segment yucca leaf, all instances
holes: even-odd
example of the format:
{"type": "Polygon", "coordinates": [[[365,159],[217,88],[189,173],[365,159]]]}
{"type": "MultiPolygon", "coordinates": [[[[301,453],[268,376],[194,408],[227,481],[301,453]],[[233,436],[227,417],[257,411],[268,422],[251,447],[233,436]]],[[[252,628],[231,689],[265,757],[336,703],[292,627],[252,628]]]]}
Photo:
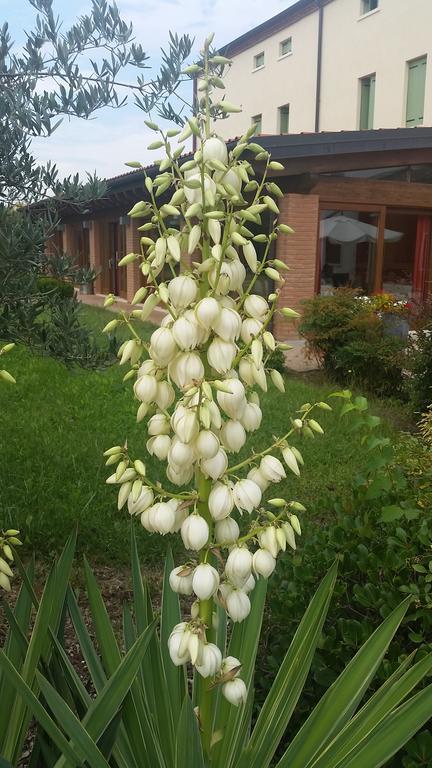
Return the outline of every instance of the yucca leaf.
{"type": "Polygon", "coordinates": [[[386,717],[383,723],[377,728],[344,760],[338,764],[338,768],[375,768],[379,768],[387,763],[422,726],[430,719],[432,710],[432,685],[430,685],[418,693],[386,717]]]}
{"type": "MultiPolygon", "coordinates": [[[[155,629],[154,623],[137,640],[97,697],[91,703],[82,721],[82,725],[96,743],[103,735],[119,709],[136,676],[141,663],[147,650],[150,638],[155,629]]],[[[63,768],[66,764],[65,758],[61,758],[56,764],[56,768],[63,768]]],[[[47,681],[43,683],[46,687],[47,681]]]]}
{"type": "Polygon", "coordinates": [[[269,765],[289,722],[304,685],[322,630],[335,584],[337,572],[336,562],[325,576],[312,599],[294,636],[277,675],[263,705],[249,742],[238,763],[238,768],[261,768],[269,765]]]}
{"type": "Polygon", "coordinates": [[[261,629],[267,586],[267,580],[260,578],[257,582],[251,596],[251,611],[248,617],[243,622],[234,624],[228,650],[228,654],[237,658],[243,663],[240,675],[248,688],[248,706],[235,708],[220,695],[216,700],[217,710],[215,717],[215,731],[220,739],[215,745],[212,751],[213,765],[217,768],[237,768],[239,751],[243,748],[246,739],[249,735],[251,707],[253,699],[253,677],[257,650],[261,629]]]}
{"type": "Polygon", "coordinates": [[[171,713],[173,723],[177,724],[183,707],[186,690],[186,671],[184,666],[177,667],[172,663],[168,649],[168,639],[173,627],[181,621],[181,615],[178,595],[172,590],[169,584],[169,576],[174,567],[174,562],[170,548],[167,553],[165,563],[162,599],[160,638],[161,655],[165,678],[168,688],[171,713]]]}
{"type": "Polygon", "coordinates": [[[197,720],[190,697],[186,693],[182,706],[178,723],[176,741],[176,747],[175,768],[205,768],[198,725],[197,720]]]}
{"type": "MultiPolygon", "coordinates": [[[[31,688],[37,691],[37,685],[35,681],[35,672],[42,658],[48,664],[50,654],[51,636],[57,632],[60,624],[64,601],[75,549],[76,532],[69,537],[59,558],[50,571],[36,615],[33,629],[20,673],[23,680],[31,688]]],[[[31,716],[22,698],[16,698],[12,707],[3,747],[3,756],[15,762],[19,759],[27,732],[31,716]]]]}
{"type": "Polygon", "coordinates": [[[342,673],[324,695],[289,746],[276,768],[308,768],[314,760],[337,735],[351,718],[374,676],[376,671],[384,656],[390,643],[408,608],[410,601],[409,597],[389,615],[360,649],[342,673]]]}
{"type": "MultiPolygon", "coordinates": [[[[25,705],[42,726],[52,740],[66,757],[73,768],[79,768],[81,763],[68,741],[38,699],[13,665],[6,656],[0,649],[0,668],[4,674],[16,691],[18,697],[25,705]]],[[[7,759],[4,757],[6,763],[7,765],[7,759]]]]}
{"type": "MultiPolygon", "coordinates": [[[[78,759],[78,765],[85,761],[93,768],[109,768],[109,765],[100,751],[95,742],[69,707],[64,700],[43,676],[37,673],[39,686],[52,712],[55,712],[57,720],[62,724],[63,729],[71,741],[71,745],[78,759]]],[[[57,764],[65,764],[68,759],[67,755],[61,757],[57,764]]]]}
{"type": "Polygon", "coordinates": [[[313,762],[313,768],[334,768],[352,751],[357,749],[362,740],[368,739],[371,732],[383,722],[386,718],[409,694],[417,685],[432,669],[432,654],[428,654],[410,669],[406,671],[411,661],[412,656],[407,658],[393,674],[365,704],[354,717],[328,746],[324,753],[313,762]]]}

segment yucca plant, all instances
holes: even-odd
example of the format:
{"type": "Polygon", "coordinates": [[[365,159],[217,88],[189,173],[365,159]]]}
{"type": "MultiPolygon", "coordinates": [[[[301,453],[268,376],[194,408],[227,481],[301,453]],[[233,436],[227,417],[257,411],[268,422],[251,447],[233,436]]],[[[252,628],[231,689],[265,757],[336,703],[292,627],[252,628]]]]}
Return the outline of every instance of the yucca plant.
{"type": "MultiPolygon", "coordinates": [[[[107,332],[124,323],[133,335],[120,347],[120,363],[132,365],[124,379],[134,378],[139,420],[148,428],[147,451],[161,461],[159,478],[150,477],[142,457],[132,457],[126,443],[106,450],[107,464],[117,467],[107,482],[118,486],[118,508],[128,505],[132,527],[133,609],[124,607],[122,643],[116,636],[90,567],[85,565],[86,587],[97,643],[94,647],[71,588],[66,590],[66,563],[70,563],[70,544],[49,581],[37,613],[43,610],[23,659],[11,660],[9,652],[0,654],[1,676],[13,694],[12,730],[4,736],[3,757],[16,765],[31,712],[48,738],[41,741],[44,765],[131,768],[291,768],[373,768],[383,765],[431,715],[432,686],[410,695],[432,666],[430,655],[411,667],[411,656],[367,702],[362,700],[409,605],[407,600],[388,616],[330,688],[281,756],[274,757],[302,691],[323,626],[336,577],[336,565],[325,575],[300,624],[266,701],[253,723],[255,657],[259,641],[267,583],[281,551],[295,547],[304,506],[295,499],[274,496],[268,489],[291,472],[297,476],[303,463],[298,441],[323,434],[314,412],[331,409],[327,403],[305,404],[289,419],[280,408],[284,434],[242,460],[231,459],[246,443],[247,433],[260,429],[262,416],[257,388],[267,391],[267,376],[282,393],[285,387],[281,374],[270,367],[271,355],[279,346],[269,327],[276,312],[295,319],[296,311],[278,306],[285,265],[271,255],[275,239],[290,236],[290,225],[280,220],[276,199],[284,194],[270,176],[281,167],[252,139],[253,127],[228,152],[224,141],[212,132],[213,119],[239,109],[213,94],[223,88],[222,71],[228,60],[210,51],[211,37],[205,43],[201,61],[186,71],[199,77],[197,111],[182,130],[162,131],[153,121],[146,124],[160,136],[149,149],[164,150],[155,179],[144,173],[147,198],[133,206],[130,216],[149,220],[141,225],[141,252],[126,255],[123,265],[137,261],[151,288],[140,288],[133,303],[145,302],[142,307],[109,322],[107,332]],[[133,527],[136,518],[153,534],[180,533],[187,552],[178,566],[167,556],[158,631],[140,570],[133,527]],[[94,697],[83,687],[62,646],[59,622],[67,606],[91,677],[94,697]],[[167,314],[147,345],[140,337],[135,320],[145,320],[158,303],[167,314]],[[274,282],[275,290],[266,299],[253,291],[262,274],[274,282]],[[199,147],[191,160],[182,161],[183,142],[194,133],[199,147]],[[253,234],[266,213],[273,219],[269,233],[253,234]],[[178,595],[190,597],[185,618],[178,595]],[[164,268],[174,275],[168,283],[160,277],[164,268]],[[261,169],[256,180],[251,153],[261,169]],[[164,469],[169,485],[161,483],[164,469]],[[158,206],[163,193],[169,200],[158,206]]],[[[13,643],[27,640],[15,611],[9,614],[13,643]]],[[[345,413],[357,407],[346,392],[345,413]]]]}

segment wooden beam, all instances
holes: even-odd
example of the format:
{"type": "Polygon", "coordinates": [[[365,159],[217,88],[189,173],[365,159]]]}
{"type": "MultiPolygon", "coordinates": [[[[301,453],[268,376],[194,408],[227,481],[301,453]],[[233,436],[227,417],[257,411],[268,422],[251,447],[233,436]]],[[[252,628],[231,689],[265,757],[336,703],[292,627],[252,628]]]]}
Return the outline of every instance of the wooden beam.
{"type": "Polygon", "coordinates": [[[384,208],[380,213],[378,227],[378,235],[376,249],[376,259],[374,281],[374,292],[377,293],[382,290],[382,280],[384,257],[385,230],[386,212],[384,208]]]}
{"type": "Polygon", "coordinates": [[[361,204],[382,205],[393,207],[408,207],[432,209],[432,185],[394,181],[384,181],[347,178],[321,178],[311,190],[311,194],[318,194],[322,201],[329,200],[333,201],[340,200],[346,210],[351,205],[361,204]]]}

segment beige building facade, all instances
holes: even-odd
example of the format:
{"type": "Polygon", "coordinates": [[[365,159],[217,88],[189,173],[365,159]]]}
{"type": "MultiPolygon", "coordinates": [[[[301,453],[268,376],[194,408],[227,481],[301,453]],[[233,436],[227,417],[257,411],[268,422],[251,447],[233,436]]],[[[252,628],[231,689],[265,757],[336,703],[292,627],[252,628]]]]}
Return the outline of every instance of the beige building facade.
{"type": "Polygon", "coordinates": [[[432,124],[432,0],[300,0],[291,7],[220,49],[233,62],[226,78],[226,90],[230,101],[241,105],[243,111],[217,123],[217,130],[226,139],[242,134],[247,124],[257,121],[261,135],[309,132],[410,127],[432,124]]]}

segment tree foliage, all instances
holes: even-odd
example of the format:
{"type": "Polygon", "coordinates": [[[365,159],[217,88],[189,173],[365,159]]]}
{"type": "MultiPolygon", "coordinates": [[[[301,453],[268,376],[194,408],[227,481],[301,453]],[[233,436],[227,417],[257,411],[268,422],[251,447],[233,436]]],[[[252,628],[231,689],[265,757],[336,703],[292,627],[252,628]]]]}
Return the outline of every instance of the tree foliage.
{"type": "Polygon", "coordinates": [[[92,0],[91,12],[80,16],[67,30],[53,8],[53,0],[28,0],[37,12],[34,27],[25,33],[25,44],[21,47],[13,43],[7,22],[0,28],[0,202],[29,201],[50,193],[60,197],[94,196],[102,190],[95,179],[89,179],[90,185],[84,193],[78,177],[68,178],[65,184],[60,182],[57,168],[50,161],[44,166],[38,165],[31,152],[31,140],[35,137],[48,137],[55,131],[64,116],[87,119],[103,107],[119,108],[125,104],[130,91],[135,92],[139,107],[146,108],[150,105],[145,97],[147,91],[153,105],[159,97],[166,98],[177,88],[183,63],[191,50],[192,42],[189,36],[171,36],[168,52],[164,52],[160,74],[150,83],[141,74],[135,83],[119,81],[120,72],[148,69],[148,58],[141,45],[134,40],[132,25],[123,20],[115,3],[109,5],[105,0],[92,0]]]}

